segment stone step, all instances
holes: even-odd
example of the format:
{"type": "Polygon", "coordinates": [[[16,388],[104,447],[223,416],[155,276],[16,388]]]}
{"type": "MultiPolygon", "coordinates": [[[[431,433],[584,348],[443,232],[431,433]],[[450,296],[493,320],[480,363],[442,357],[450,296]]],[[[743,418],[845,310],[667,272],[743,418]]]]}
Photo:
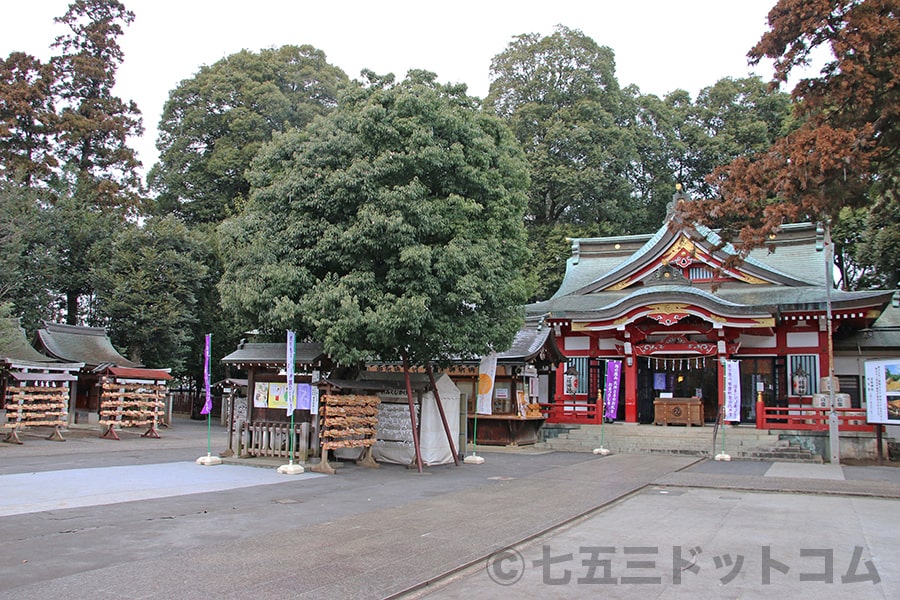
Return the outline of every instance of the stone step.
{"type": "Polygon", "coordinates": [[[750,460],[767,460],[793,462],[822,462],[822,457],[807,450],[792,445],[775,434],[749,428],[737,428],[731,427],[720,430],[713,446],[713,427],[691,428],[620,425],[613,424],[604,426],[593,425],[571,426],[554,430],[551,435],[537,444],[537,448],[569,452],[591,452],[601,446],[613,452],[690,455],[710,457],[721,451],[724,442],[724,451],[734,458],[750,460]]]}
{"type": "MultiPolygon", "coordinates": [[[[713,446],[713,438],[684,439],[676,438],[646,438],[639,436],[620,437],[592,435],[593,436],[561,436],[548,441],[548,443],[557,442],[567,442],[586,445],[596,445],[602,442],[611,444],[643,446],[649,445],[660,446],[713,446]]],[[[741,439],[727,438],[723,441],[727,446],[754,447],[786,447],[791,444],[787,441],[771,437],[762,439],[741,439]]],[[[715,446],[723,443],[722,437],[715,440],[715,446]]]]}

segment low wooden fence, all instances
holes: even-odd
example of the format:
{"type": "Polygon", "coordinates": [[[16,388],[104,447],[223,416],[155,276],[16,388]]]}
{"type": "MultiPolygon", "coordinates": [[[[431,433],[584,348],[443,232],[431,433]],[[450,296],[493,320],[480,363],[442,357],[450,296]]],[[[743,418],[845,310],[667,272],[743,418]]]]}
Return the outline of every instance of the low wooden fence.
{"type": "Polygon", "coordinates": [[[248,422],[240,421],[237,425],[236,430],[238,434],[236,454],[240,457],[272,457],[305,461],[309,454],[309,423],[295,423],[292,430],[290,423],[278,422],[248,422]],[[291,435],[293,435],[293,457],[291,457],[291,435]]]}

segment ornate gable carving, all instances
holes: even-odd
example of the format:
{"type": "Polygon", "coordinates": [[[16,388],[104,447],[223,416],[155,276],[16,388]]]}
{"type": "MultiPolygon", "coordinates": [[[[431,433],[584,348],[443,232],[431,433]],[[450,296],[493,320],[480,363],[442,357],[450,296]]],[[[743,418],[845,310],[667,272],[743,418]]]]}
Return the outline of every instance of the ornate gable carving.
{"type": "Polygon", "coordinates": [[[667,263],[664,263],[657,268],[655,272],[647,276],[644,280],[645,285],[651,286],[658,285],[673,285],[690,286],[691,282],[684,276],[680,268],[667,263]]]}

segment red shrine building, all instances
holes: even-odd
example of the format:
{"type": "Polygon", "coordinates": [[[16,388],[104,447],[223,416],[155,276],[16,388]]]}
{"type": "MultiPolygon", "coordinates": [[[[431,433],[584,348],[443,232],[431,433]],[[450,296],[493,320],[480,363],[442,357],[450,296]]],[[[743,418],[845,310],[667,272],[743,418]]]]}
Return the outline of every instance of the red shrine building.
{"type": "MultiPolygon", "coordinates": [[[[740,383],[740,421],[762,427],[786,420],[759,413],[759,407],[815,407],[828,382],[829,360],[828,327],[836,344],[871,328],[890,306],[893,290],[848,292],[826,288],[826,253],[817,250],[817,227],[812,223],[786,224],[765,245],[731,267],[736,251],[712,230],[701,226],[676,228],[671,210],[666,223],[655,234],[573,239],[564,280],[551,299],[526,306],[527,319],[551,330],[566,361],[556,370],[555,391],[548,414],[551,421],[600,422],[597,400],[604,392],[609,362],[620,362],[618,397],[604,400],[615,407],[615,420],[636,423],[654,423],[657,400],[689,399],[698,411],[696,425],[717,420],[725,400],[725,365],[737,361],[740,383]]],[[[843,364],[835,360],[842,409],[862,406],[862,363],[856,359],[843,364]]],[[[673,201],[687,199],[679,192],[673,201]]],[[[863,421],[845,421],[864,427],[863,421]]]]}

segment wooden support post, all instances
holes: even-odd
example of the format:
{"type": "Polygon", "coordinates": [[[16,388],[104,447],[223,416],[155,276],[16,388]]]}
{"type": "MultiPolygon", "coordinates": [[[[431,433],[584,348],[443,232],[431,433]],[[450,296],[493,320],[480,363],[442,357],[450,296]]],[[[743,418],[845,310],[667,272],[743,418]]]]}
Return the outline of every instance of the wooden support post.
{"type": "Polygon", "coordinates": [[[22,445],[23,443],[19,438],[17,434],[17,428],[14,426],[3,440],[4,443],[6,443],[22,445]]]}
{"type": "Polygon", "coordinates": [[[415,413],[415,406],[411,386],[409,361],[404,351],[402,354],[404,374],[405,381],[408,400],[413,439],[416,458],[416,463],[419,474],[423,472],[423,463],[421,453],[418,430],[415,413]]]}
{"type": "Polygon", "coordinates": [[[312,471],[331,475],[337,474],[335,470],[329,463],[327,458],[328,454],[328,450],[323,448],[322,451],[319,463],[312,465],[310,468],[312,471]]]}
{"type": "Polygon", "coordinates": [[[374,460],[372,452],[372,446],[366,447],[362,458],[358,460],[356,464],[367,467],[372,468],[380,468],[380,465],[374,460]]]}
{"type": "Polygon", "coordinates": [[[102,434],[100,436],[101,439],[108,439],[121,440],[117,434],[114,430],[114,424],[110,423],[106,431],[102,434]]]}
{"type": "Polygon", "coordinates": [[[882,465],[884,460],[883,451],[882,444],[883,446],[883,425],[877,423],[875,426],[876,435],[877,455],[878,464],[882,465]]]}
{"type": "Polygon", "coordinates": [[[49,435],[46,439],[53,441],[66,441],[61,434],[59,426],[55,426],[53,433],[49,435]]]}
{"type": "Polygon", "coordinates": [[[233,391],[229,396],[228,434],[227,446],[225,450],[218,455],[221,457],[229,457],[234,456],[233,443],[235,419],[234,420],[235,400],[235,394],[233,391]]]}

